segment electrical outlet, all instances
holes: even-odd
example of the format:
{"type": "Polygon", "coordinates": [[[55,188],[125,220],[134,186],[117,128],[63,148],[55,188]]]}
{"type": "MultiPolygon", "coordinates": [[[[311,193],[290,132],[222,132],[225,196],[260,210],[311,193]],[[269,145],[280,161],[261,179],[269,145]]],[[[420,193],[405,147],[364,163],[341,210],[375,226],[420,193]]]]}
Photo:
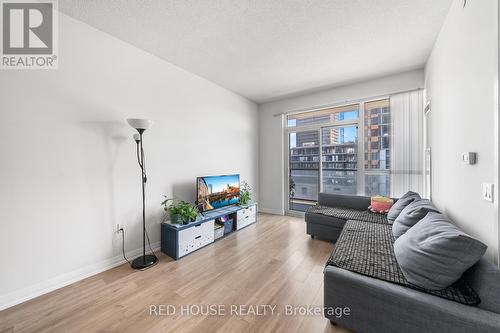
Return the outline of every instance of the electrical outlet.
{"type": "Polygon", "coordinates": [[[125,229],[124,225],[120,224],[117,224],[116,227],[116,233],[120,233],[120,231],[125,229]]]}
{"type": "Polygon", "coordinates": [[[493,202],[493,184],[489,183],[483,183],[482,186],[482,195],[484,200],[491,202],[493,202]]]}

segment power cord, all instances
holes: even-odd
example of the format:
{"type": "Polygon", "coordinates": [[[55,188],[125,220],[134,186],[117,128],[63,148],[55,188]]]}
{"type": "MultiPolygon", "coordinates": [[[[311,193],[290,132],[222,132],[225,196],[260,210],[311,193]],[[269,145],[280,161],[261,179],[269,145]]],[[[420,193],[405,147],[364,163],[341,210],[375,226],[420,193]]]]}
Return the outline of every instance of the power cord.
{"type": "Polygon", "coordinates": [[[131,262],[126,258],[124,244],[125,243],[124,234],[125,233],[123,228],[121,228],[120,227],[119,232],[121,232],[122,236],[122,252],[123,258],[128,262],[126,263],[131,264],[131,262]]]}
{"type": "Polygon", "coordinates": [[[145,232],[147,240],[148,240],[148,246],[152,254],[156,256],[156,255],[151,246],[149,236],[147,231],[147,227],[145,231],[145,232]]]}
{"type": "MultiPolygon", "coordinates": [[[[132,263],[126,258],[125,252],[125,250],[124,243],[125,245],[125,240],[124,236],[125,232],[123,228],[120,228],[119,231],[122,235],[122,253],[123,257],[129,265],[130,264],[132,263]]],[[[153,254],[156,256],[155,252],[153,251],[151,246],[149,236],[147,230],[146,231],[146,235],[148,242],[148,246],[152,254],[153,254]]]]}

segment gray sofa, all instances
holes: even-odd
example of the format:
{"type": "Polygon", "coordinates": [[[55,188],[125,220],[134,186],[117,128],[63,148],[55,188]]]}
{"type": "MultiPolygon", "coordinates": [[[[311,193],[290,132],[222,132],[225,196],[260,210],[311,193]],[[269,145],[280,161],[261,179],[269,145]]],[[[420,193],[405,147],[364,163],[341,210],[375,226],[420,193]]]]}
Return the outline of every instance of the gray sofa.
{"type": "MultiPolygon", "coordinates": [[[[324,272],[324,295],[325,317],[335,324],[360,332],[496,332],[500,332],[500,268],[483,259],[464,274],[465,279],[481,298],[481,303],[477,306],[464,305],[413,289],[356,273],[334,266],[327,265],[324,272]],[[328,309],[340,309],[349,308],[348,314],[337,315],[340,311],[328,311],[328,309]]],[[[346,221],[341,219],[319,214],[306,213],[307,230],[308,234],[333,241],[337,240],[346,221]]],[[[336,195],[320,193],[318,205],[351,208],[365,211],[369,205],[370,197],[336,195]]]]}

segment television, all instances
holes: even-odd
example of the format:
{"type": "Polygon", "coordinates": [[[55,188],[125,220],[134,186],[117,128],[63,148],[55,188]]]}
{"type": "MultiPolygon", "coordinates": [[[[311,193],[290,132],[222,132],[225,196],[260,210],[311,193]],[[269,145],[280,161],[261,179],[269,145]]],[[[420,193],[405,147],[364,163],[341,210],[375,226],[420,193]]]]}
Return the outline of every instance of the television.
{"type": "Polygon", "coordinates": [[[200,211],[207,211],[231,205],[238,204],[240,201],[240,178],[238,173],[233,175],[225,175],[213,176],[197,177],[197,203],[200,211]]]}

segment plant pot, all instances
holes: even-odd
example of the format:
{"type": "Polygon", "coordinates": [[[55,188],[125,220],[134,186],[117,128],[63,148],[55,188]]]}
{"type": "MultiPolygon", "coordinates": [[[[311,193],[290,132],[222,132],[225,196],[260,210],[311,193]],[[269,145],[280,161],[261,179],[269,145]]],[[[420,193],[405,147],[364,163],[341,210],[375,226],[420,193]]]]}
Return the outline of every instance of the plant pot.
{"type": "Polygon", "coordinates": [[[195,219],[187,219],[182,221],[182,225],[183,224],[185,225],[190,223],[196,221],[196,217],[195,219]]]}
{"type": "Polygon", "coordinates": [[[172,224],[179,224],[183,221],[181,221],[178,214],[170,214],[170,220],[172,224]]]}

